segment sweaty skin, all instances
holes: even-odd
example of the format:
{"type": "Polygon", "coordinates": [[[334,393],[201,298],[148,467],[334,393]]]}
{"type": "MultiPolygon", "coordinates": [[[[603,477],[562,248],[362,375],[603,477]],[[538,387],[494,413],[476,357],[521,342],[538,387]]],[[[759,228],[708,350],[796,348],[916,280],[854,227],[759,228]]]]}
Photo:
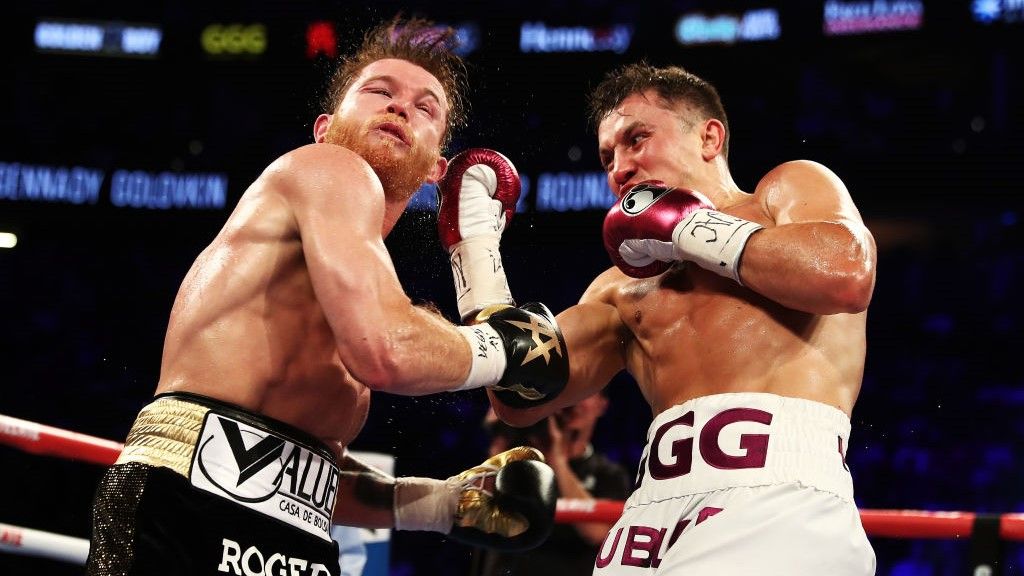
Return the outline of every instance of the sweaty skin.
{"type": "MultiPolygon", "coordinates": [[[[365,425],[372,389],[415,395],[454,389],[466,379],[471,361],[469,346],[453,326],[429,311],[413,306],[400,285],[382,238],[391,230],[415,190],[389,190],[388,181],[363,158],[385,162],[424,157],[421,149],[429,150],[429,167],[414,185],[441,177],[447,162],[438,155],[448,107],[442,87],[429,72],[404,60],[384,59],[367,65],[348,89],[333,114],[318,117],[315,128],[316,143],[291,151],[272,163],[246,191],[219,234],[197,259],[183,282],[173,306],[167,331],[157,392],[186,391],[220,399],[296,426],[326,442],[342,461],[345,448],[365,425]],[[328,142],[342,121],[366,149],[360,153],[328,142]]],[[[390,526],[390,504],[378,519],[359,518],[361,525],[390,526]]],[[[339,506],[348,493],[343,475],[339,506]]]]}
{"type": "Polygon", "coordinates": [[[692,264],[675,263],[669,271],[653,278],[633,279],[613,267],[595,278],[578,303],[557,316],[569,349],[571,379],[566,391],[549,404],[518,412],[491,400],[501,418],[515,425],[527,425],[602,388],[621,369],[629,370],[655,414],[695,397],[732,392],[762,392],[817,401],[835,407],[850,415],[860,389],[864,365],[866,312],[875,278],[875,244],[842,182],[824,166],[810,161],[786,162],[767,173],[750,194],[740,190],[730,175],[723,154],[725,127],[717,120],[702,120],[687,104],[670,105],[650,91],[628,97],[599,124],[598,140],[610,187],[618,196],[643,180],[660,180],[669,185],[698,191],[709,197],[719,210],[765,226],[750,238],[741,259],[740,274],[743,285],[692,264]]]}

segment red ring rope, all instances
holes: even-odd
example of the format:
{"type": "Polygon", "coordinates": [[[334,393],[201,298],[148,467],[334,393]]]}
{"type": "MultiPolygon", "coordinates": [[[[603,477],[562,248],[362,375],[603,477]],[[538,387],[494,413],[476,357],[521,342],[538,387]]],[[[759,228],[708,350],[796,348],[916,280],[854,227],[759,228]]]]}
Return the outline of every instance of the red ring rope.
{"type": "MultiPolygon", "coordinates": [[[[36,454],[49,455],[107,465],[114,464],[124,444],[1,415],[0,416],[0,442],[36,454]]],[[[974,512],[862,509],[860,515],[867,534],[880,537],[950,539],[971,537],[976,516],[974,512]]],[[[588,522],[614,522],[622,513],[624,502],[598,499],[593,500],[559,499],[555,519],[559,523],[588,522]]],[[[999,535],[1004,540],[1024,541],[1024,514],[1001,514],[999,535]]]]}
{"type": "Polygon", "coordinates": [[[60,457],[73,460],[80,460],[108,466],[114,463],[123,448],[123,444],[116,442],[14,418],[0,415],[0,443],[9,445],[30,453],[60,457]]]}

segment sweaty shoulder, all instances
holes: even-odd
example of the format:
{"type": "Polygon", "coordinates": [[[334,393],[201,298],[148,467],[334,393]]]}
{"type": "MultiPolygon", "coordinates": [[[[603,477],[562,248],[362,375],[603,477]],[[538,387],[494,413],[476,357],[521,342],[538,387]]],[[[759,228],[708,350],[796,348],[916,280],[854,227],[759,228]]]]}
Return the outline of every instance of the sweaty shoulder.
{"type": "Polygon", "coordinates": [[[759,203],[767,213],[775,217],[807,203],[835,202],[844,203],[849,200],[849,193],[844,184],[834,172],[827,167],[817,162],[809,160],[792,160],[776,166],[761,178],[754,191],[755,201],[759,203]]]}
{"type": "Polygon", "coordinates": [[[580,299],[580,303],[602,303],[614,305],[616,293],[623,283],[631,279],[617,268],[613,266],[602,273],[593,280],[580,299]]]}
{"type": "Polygon", "coordinates": [[[344,147],[326,143],[315,143],[298,148],[283,155],[270,164],[261,177],[268,180],[285,195],[293,199],[313,193],[317,196],[323,196],[325,191],[334,194],[344,194],[348,191],[357,192],[383,197],[383,191],[377,176],[361,156],[344,147]]]}

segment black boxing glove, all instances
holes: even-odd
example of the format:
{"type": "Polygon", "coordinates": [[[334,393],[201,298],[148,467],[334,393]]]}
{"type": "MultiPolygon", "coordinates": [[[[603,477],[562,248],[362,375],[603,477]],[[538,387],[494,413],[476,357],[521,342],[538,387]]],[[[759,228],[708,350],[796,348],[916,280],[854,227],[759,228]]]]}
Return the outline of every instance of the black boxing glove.
{"type": "Polygon", "coordinates": [[[761,229],[761,225],[716,210],[711,202],[700,193],[685,189],[666,187],[662,183],[653,181],[638,184],[629,190],[609,211],[604,221],[603,232],[605,248],[615,265],[629,276],[641,278],[657,275],[667,270],[673,261],[690,261],[702,267],[740,283],[739,268],[740,257],[750,236],[761,229]]]}
{"type": "Polygon", "coordinates": [[[427,478],[403,477],[396,479],[394,502],[395,528],[399,530],[429,530],[448,534],[454,539],[471,545],[510,551],[521,551],[535,547],[546,540],[553,526],[558,493],[553,470],[544,463],[542,454],[535,449],[520,446],[491,457],[481,464],[445,480],[427,478]]]}
{"type": "Polygon", "coordinates": [[[542,303],[529,303],[517,308],[506,306],[493,306],[481,311],[474,320],[477,324],[457,328],[471,345],[474,356],[470,373],[460,390],[484,386],[491,388],[500,401],[513,408],[525,408],[550,401],[565,388],[569,377],[568,353],[564,338],[551,311],[542,303]]]}

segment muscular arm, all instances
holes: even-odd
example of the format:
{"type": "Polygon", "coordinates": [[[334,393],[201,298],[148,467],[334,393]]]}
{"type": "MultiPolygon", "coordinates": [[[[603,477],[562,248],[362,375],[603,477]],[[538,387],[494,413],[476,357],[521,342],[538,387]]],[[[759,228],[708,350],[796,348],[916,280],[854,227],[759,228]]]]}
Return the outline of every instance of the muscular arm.
{"type": "Polygon", "coordinates": [[[337,524],[367,528],[390,528],[394,526],[393,504],[394,500],[395,478],[377,469],[363,463],[346,453],[339,462],[340,474],[339,487],[332,522],[337,524]]]}
{"type": "Polygon", "coordinates": [[[425,394],[453,389],[463,382],[469,371],[471,354],[468,344],[452,325],[432,312],[414,306],[400,285],[382,238],[384,200],[379,181],[362,159],[346,149],[328,144],[314,144],[295,151],[284,169],[275,174],[293,211],[309,275],[318,300],[335,337],[341,361],[354,377],[372,389],[404,394],[425,394]]]}
{"type": "Polygon", "coordinates": [[[488,394],[495,412],[500,419],[513,426],[521,427],[530,425],[566,406],[572,405],[602,389],[617,373],[625,368],[625,342],[631,335],[620,319],[618,311],[610,302],[610,295],[613,289],[608,279],[617,272],[610,270],[598,277],[584,294],[579,303],[558,314],[557,321],[565,337],[570,365],[570,377],[566,388],[550,402],[530,408],[518,410],[510,408],[498,401],[489,389],[488,394]]]}
{"type": "Polygon", "coordinates": [[[794,161],[779,166],[766,175],[758,185],[755,195],[776,224],[752,235],[743,253],[740,270],[742,282],[749,288],[789,308],[819,314],[854,313],[866,310],[875,282],[876,248],[873,238],[865,226],[846,188],[836,175],[820,164],[807,161],[794,161]]]}

